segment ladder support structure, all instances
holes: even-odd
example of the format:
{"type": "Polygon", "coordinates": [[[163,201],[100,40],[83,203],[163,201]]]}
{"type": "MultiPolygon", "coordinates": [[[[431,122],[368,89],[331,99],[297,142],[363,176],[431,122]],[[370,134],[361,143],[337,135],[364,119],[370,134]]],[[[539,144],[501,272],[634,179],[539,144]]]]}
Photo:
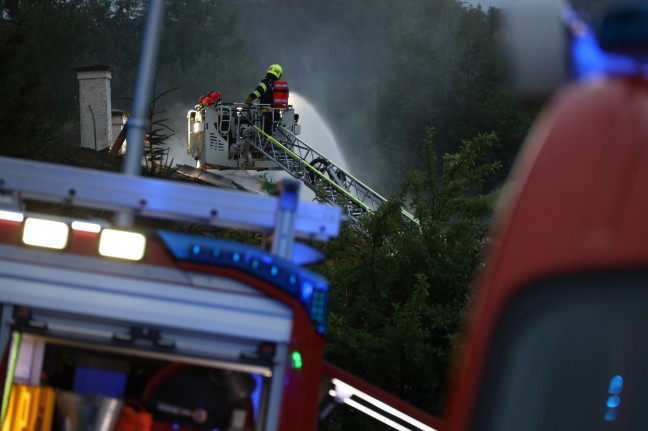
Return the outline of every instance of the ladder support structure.
{"type": "MultiPolygon", "coordinates": [[[[346,213],[352,222],[357,225],[362,217],[368,213],[377,210],[379,206],[387,202],[385,198],[313,148],[286,127],[279,125],[272,136],[267,135],[260,127],[254,124],[258,137],[253,144],[256,150],[262,153],[280,166],[293,177],[301,181],[313,191],[323,196],[326,202],[332,205],[342,205],[346,213]],[[323,164],[320,170],[317,166],[318,162],[323,164]]],[[[418,226],[419,221],[410,213],[402,207],[401,214],[406,222],[418,226]]]]}

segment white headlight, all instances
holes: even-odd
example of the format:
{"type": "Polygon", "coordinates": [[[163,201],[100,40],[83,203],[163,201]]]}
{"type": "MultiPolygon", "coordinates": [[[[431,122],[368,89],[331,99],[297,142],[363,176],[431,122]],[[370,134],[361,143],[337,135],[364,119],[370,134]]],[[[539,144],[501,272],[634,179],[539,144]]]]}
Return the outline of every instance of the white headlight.
{"type": "Polygon", "coordinates": [[[65,223],[56,221],[34,218],[27,218],[24,225],[23,236],[23,242],[28,245],[57,249],[61,249],[65,248],[68,242],[69,230],[69,226],[65,223]]]}
{"type": "Polygon", "coordinates": [[[146,244],[146,239],[144,235],[138,233],[111,229],[104,229],[101,233],[99,241],[99,253],[103,256],[112,257],[130,260],[140,260],[143,258],[146,244]]]}

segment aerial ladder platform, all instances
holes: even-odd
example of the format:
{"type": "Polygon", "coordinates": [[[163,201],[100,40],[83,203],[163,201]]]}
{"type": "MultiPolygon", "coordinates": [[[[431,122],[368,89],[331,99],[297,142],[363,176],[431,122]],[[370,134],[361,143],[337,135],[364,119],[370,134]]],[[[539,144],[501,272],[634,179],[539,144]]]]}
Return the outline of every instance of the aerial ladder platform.
{"type": "MultiPolygon", "coordinates": [[[[269,105],[219,104],[205,106],[199,105],[188,113],[187,151],[197,162],[197,168],[211,169],[283,170],[306,185],[325,203],[342,207],[352,226],[357,228],[363,216],[377,209],[388,200],[300,138],[301,126],[298,122],[299,116],[291,105],[284,108],[274,108],[269,105]]],[[[400,210],[405,222],[418,225],[416,218],[404,208],[400,210]]]]}

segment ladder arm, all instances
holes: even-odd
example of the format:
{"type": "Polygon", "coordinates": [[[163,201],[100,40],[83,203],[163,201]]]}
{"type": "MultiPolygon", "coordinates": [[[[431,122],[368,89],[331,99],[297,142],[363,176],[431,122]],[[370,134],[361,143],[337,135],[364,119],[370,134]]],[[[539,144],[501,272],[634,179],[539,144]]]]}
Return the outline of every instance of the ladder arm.
{"type": "MultiPolygon", "coordinates": [[[[284,137],[277,139],[268,135],[260,128],[254,125],[255,129],[264,142],[255,142],[256,149],[283,167],[285,171],[303,182],[313,191],[322,191],[317,187],[324,183],[328,202],[332,204],[340,204],[339,198],[343,199],[350,218],[356,222],[366,213],[374,211],[388,200],[348,172],[331,161],[286,128],[281,126],[277,129],[284,137]],[[329,178],[312,165],[314,160],[325,160],[334,178],[329,178]]],[[[401,214],[406,221],[418,225],[418,221],[413,215],[401,207],[401,214]]]]}

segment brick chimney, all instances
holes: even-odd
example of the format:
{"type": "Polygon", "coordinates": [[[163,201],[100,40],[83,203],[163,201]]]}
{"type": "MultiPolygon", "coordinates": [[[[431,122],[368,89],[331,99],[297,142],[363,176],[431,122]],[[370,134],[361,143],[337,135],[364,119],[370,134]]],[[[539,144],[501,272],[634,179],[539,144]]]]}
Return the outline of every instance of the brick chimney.
{"type": "Polygon", "coordinates": [[[77,73],[79,84],[80,122],[81,146],[99,150],[110,147],[112,142],[111,87],[112,70],[110,66],[100,65],[78,67],[74,69],[77,73]]]}

